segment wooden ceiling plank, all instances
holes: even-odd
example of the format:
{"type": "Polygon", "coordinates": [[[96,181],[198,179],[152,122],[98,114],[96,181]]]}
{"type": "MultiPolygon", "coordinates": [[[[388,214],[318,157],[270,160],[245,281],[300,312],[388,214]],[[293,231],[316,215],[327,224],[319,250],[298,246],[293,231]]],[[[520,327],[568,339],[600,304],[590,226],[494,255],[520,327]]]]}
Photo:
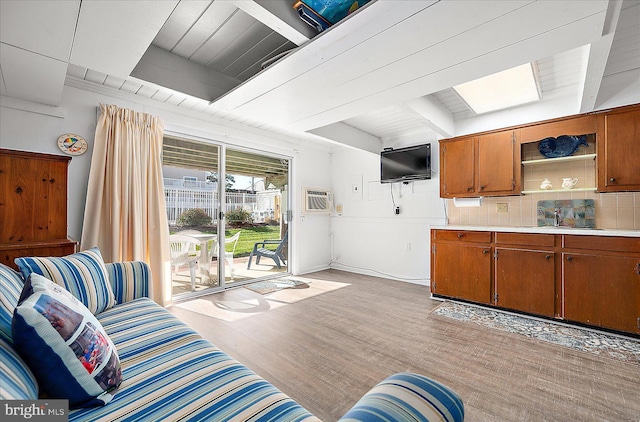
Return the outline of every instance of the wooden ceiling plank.
{"type": "MultiPolygon", "coordinates": [[[[585,42],[585,37],[595,40],[598,36],[598,23],[602,21],[603,16],[594,16],[547,32],[537,37],[529,38],[498,51],[476,57],[467,61],[435,71],[397,85],[378,90],[368,96],[363,96],[306,117],[300,112],[301,119],[287,126],[292,130],[306,130],[328,123],[342,120],[347,116],[358,114],[358,110],[376,108],[391,103],[405,101],[415,97],[417,93],[426,93],[438,91],[453,85],[452,81],[459,81],[467,77],[470,71],[476,71],[480,69],[491,69],[490,74],[504,69],[495,68],[500,65],[509,68],[547,54],[551,48],[561,51],[573,48],[585,42]]],[[[577,110],[567,110],[567,114],[576,114],[577,110]]],[[[247,114],[252,115],[253,111],[243,110],[247,114]]]]}
{"type": "Polygon", "coordinates": [[[180,1],[154,39],[153,44],[168,51],[172,51],[176,46],[189,31],[195,23],[199,20],[210,5],[213,0],[207,1],[180,1]]]}
{"type": "MultiPolygon", "coordinates": [[[[204,43],[208,39],[212,37],[237,10],[235,6],[229,2],[216,0],[212,2],[206,10],[172,50],[173,53],[185,58],[190,58],[204,43]]],[[[199,63],[205,65],[206,61],[199,63]]]]}
{"type": "MultiPolygon", "coordinates": [[[[358,67],[358,61],[350,61],[361,50],[374,55],[382,40],[367,40],[349,55],[316,68],[282,86],[263,95],[257,99],[233,110],[253,116],[261,115],[266,120],[297,129],[307,130],[318,126],[297,124],[322,113],[360,100],[445,70],[458,66],[458,72],[441,73],[445,78],[437,90],[492,73],[539,58],[525,51],[517,51],[520,62],[516,62],[503,54],[500,61],[489,62],[482,67],[468,65],[471,61],[492,54],[499,55],[504,51],[515,50],[514,46],[538,40],[545,48],[545,55],[556,46],[549,39],[548,33],[562,34],[567,27],[580,28],[584,20],[596,25],[583,33],[572,34],[571,39],[578,43],[588,43],[599,37],[597,24],[604,18],[604,12],[595,14],[599,7],[569,7],[574,3],[555,5],[561,2],[538,2],[504,13],[503,7],[513,2],[491,2],[496,8],[493,13],[481,8],[482,4],[475,6],[477,2],[465,3],[469,8],[476,7],[481,10],[470,10],[466,19],[459,16],[456,22],[461,26],[451,29],[437,26],[440,22],[451,23],[441,15],[446,10],[455,18],[458,2],[447,3],[436,16],[429,15],[428,10],[423,12],[424,17],[412,19],[413,24],[404,23],[401,28],[394,28],[386,33],[391,37],[382,43],[392,45],[392,40],[402,40],[410,34],[402,31],[419,31],[420,25],[431,28],[438,34],[436,39],[429,41],[431,45],[397,60],[381,65],[381,55],[377,54],[375,65],[358,67]],[[487,23],[472,22],[471,17],[478,19],[478,14],[482,14],[487,23]],[[281,104],[277,112],[264,106],[273,103],[281,104]],[[495,27],[504,28],[504,34],[500,37],[495,37],[495,27]],[[339,67],[341,72],[327,72],[328,67],[339,67]]],[[[396,98],[396,102],[435,92],[414,90],[409,98],[396,98]]],[[[587,2],[587,6],[593,3],[600,6],[600,2],[587,2]]],[[[558,39],[558,45],[567,44],[558,39]]],[[[567,46],[571,48],[580,44],[567,46]]],[[[360,111],[353,110],[354,115],[360,111]]]]}
{"type": "Polygon", "coordinates": [[[254,21],[246,14],[239,12],[234,17],[223,29],[216,34],[215,43],[211,42],[213,44],[218,44],[215,49],[215,54],[207,54],[210,58],[206,66],[228,74],[226,71],[227,66],[243,55],[250,51],[253,46],[272,33],[268,28],[258,22],[254,21]]]}
{"type": "Polygon", "coordinates": [[[231,111],[300,76],[347,50],[351,49],[369,38],[406,19],[410,16],[434,4],[438,0],[431,0],[423,2],[403,2],[399,3],[378,1],[369,6],[364,10],[350,18],[349,25],[338,25],[325,33],[320,37],[315,38],[294,54],[278,62],[272,66],[269,72],[265,72],[258,78],[254,78],[216,101],[216,106],[224,110],[231,111]]]}

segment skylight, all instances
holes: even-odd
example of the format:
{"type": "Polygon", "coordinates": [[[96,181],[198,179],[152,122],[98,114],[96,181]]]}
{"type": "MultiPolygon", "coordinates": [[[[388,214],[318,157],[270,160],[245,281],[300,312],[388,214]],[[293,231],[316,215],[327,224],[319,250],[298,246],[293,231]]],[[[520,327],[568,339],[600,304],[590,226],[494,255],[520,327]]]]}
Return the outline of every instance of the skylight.
{"type": "Polygon", "coordinates": [[[480,114],[503,109],[541,100],[537,79],[534,74],[532,64],[528,63],[523,65],[452,87],[463,99],[476,114],[480,114]]]}

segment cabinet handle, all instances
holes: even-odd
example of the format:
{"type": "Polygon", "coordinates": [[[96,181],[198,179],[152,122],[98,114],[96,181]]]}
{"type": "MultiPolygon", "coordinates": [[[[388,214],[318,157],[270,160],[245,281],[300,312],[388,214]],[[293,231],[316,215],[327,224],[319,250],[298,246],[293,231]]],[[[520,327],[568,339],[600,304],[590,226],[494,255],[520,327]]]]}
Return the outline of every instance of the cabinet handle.
{"type": "Polygon", "coordinates": [[[568,261],[572,261],[573,259],[573,257],[572,256],[568,256],[567,259],[568,261]]]}
{"type": "Polygon", "coordinates": [[[489,252],[489,250],[487,249],[483,249],[482,252],[482,254],[488,254],[489,252]]]}
{"type": "Polygon", "coordinates": [[[612,177],[610,178],[610,182],[615,182],[616,180],[616,178],[612,177]]]}
{"type": "Polygon", "coordinates": [[[462,233],[458,233],[457,236],[459,239],[463,238],[464,236],[464,234],[462,233]]]}
{"type": "Polygon", "coordinates": [[[481,185],[480,188],[482,190],[484,190],[486,186],[485,185],[481,185]]]}
{"type": "Polygon", "coordinates": [[[636,265],[635,269],[638,275],[640,275],[640,262],[636,265]]]}
{"type": "Polygon", "coordinates": [[[549,260],[551,257],[550,253],[549,255],[548,253],[545,257],[545,259],[549,260]]]}
{"type": "Polygon", "coordinates": [[[469,192],[471,192],[473,189],[473,187],[468,187],[467,190],[469,192]]]}

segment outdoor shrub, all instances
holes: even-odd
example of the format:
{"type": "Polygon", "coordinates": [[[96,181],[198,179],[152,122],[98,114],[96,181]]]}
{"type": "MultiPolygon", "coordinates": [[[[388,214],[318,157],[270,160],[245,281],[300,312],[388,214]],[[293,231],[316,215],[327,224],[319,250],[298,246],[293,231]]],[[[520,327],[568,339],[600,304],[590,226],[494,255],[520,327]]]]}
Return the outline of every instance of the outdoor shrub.
{"type": "Polygon", "coordinates": [[[227,222],[244,223],[248,223],[252,222],[252,217],[250,212],[241,208],[235,210],[227,212],[226,217],[227,222]]]}
{"type": "Polygon", "coordinates": [[[211,224],[212,218],[206,214],[205,210],[198,208],[190,209],[185,211],[180,215],[176,221],[177,226],[184,227],[206,226],[211,224]]]}

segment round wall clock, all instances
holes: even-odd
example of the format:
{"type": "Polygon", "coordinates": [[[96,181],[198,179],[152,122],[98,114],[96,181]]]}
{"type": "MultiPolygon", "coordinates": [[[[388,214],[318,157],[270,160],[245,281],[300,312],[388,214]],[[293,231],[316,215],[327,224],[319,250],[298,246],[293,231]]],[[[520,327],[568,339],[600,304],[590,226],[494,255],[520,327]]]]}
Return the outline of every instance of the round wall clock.
{"type": "Polygon", "coordinates": [[[57,144],[61,151],[67,154],[72,155],[80,155],[86,152],[88,148],[88,145],[85,139],[78,135],[69,133],[70,134],[64,134],[59,137],[57,141],[57,144]]]}

